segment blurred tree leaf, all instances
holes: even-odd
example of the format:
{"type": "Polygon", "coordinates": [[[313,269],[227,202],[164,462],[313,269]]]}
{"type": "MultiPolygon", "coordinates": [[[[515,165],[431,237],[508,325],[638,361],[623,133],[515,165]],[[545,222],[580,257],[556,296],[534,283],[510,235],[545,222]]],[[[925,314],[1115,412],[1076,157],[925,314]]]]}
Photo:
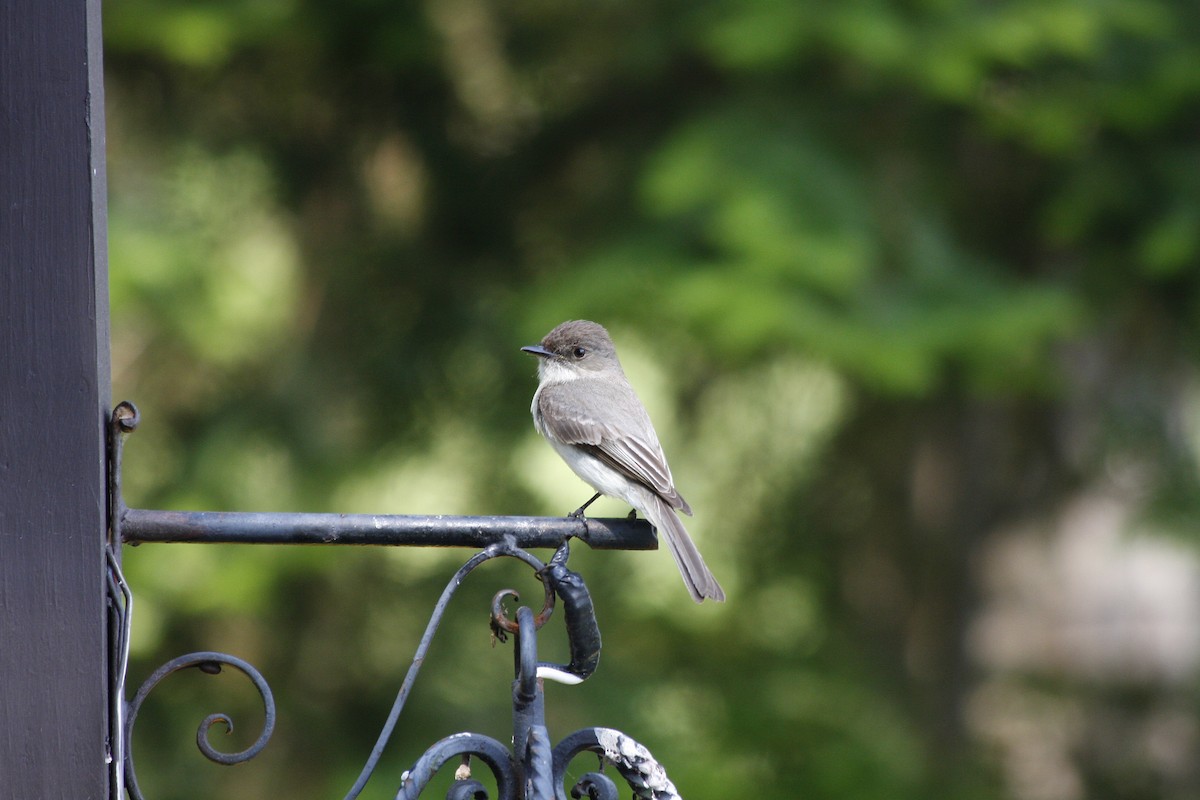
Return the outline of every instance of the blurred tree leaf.
{"type": "MultiPolygon", "coordinates": [[[[1055,777],[1097,798],[1192,797],[1198,780],[1130,745],[1121,780],[1097,737],[1070,739],[1072,713],[1122,742],[1143,742],[1154,720],[1131,707],[1125,685],[999,671],[979,655],[975,615],[988,594],[989,543],[1049,516],[1082,488],[1137,473],[1143,519],[1189,540],[1200,503],[1194,394],[1198,330],[1200,7],[1180,0],[1020,0],[1016,2],[707,0],[703,3],[233,0],[138,0],[106,6],[114,387],[140,404],[145,422],[130,442],[125,484],[131,504],[158,507],[464,513],[564,513],[587,492],[535,437],[528,415],[535,366],[518,351],[564,319],[590,317],[609,325],[697,516],[688,523],[732,594],[727,607],[692,606],[662,553],[573,553],[595,596],[607,647],[601,669],[583,688],[549,691],[553,733],[599,723],[624,729],[650,746],[686,796],[786,798],[1027,798],[1020,757],[1066,743],[1055,777]],[[1027,747],[1004,750],[992,727],[1016,721],[1027,747]],[[986,703],[997,679],[1029,702],[986,703]]],[[[189,720],[210,712],[197,688],[163,699],[139,733],[139,767],[154,796],[336,796],[350,785],[372,743],[435,596],[465,553],[146,546],[125,555],[138,602],[134,679],[186,649],[231,649],[256,661],[285,705],[276,741],[256,764],[224,774],[185,754],[189,720]]],[[[537,586],[525,570],[499,565],[463,586],[372,791],[391,796],[400,773],[435,738],[465,728],[507,738],[510,657],[490,649],[482,613],[498,585],[537,586]]],[[[1144,708],[1195,706],[1194,689],[1146,683],[1144,708]]]]}

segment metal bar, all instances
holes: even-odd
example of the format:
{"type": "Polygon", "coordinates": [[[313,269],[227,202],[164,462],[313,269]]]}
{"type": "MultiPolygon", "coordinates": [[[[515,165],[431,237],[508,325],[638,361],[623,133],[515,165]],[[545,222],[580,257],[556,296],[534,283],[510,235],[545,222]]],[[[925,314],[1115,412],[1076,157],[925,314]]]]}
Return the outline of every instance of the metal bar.
{"type": "Polygon", "coordinates": [[[167,511],[126,508],[120,512],[121,541],[134,545],[149,543],[328,544],[483,548],[511,535],[519,548],[557,548],[567,537],[574,537],[596,549],[657,550],[657,539],[650,524],[644,520],[555,517],[336,514],[311,513],[167,511]]]}

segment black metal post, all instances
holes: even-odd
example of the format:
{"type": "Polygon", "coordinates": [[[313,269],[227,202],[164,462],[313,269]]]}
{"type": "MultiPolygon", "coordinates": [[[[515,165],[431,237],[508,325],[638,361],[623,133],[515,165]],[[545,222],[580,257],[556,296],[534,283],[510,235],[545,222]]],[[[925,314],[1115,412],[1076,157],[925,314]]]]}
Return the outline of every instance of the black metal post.
{"type": "Polygon", "coordinates": [[[537,678],[537,652],[536,629],[533,611],[522,605],[517,614],[519,628],[515,643],[516,676],[513,685],[513,708],[514,726],[513,749],[514,759],[519,766],[517,778],[523,783],[524,791],[519,795],[526,800],[550,800],[554,797],[552,748],[545,722],[544,697],[541,681],[537,678]]]}
{"type": "Polygon", "coordinates": [[[100,0],[6,0],[0,4],[0,413],[4,422],[0,440],[0,720],[0,797],[54,800],[99,800],[110,796],[106,702],[107,673],[105,556],[106,526],[105,430],[110,399],[108,338],[104,134],[100,0]]]}

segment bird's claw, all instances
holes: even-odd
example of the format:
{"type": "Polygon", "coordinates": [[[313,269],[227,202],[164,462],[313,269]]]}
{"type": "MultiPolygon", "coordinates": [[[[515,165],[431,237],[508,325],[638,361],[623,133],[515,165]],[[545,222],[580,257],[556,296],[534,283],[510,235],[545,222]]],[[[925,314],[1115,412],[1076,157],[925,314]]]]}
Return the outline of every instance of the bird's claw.
{"type": "Polygon", "coordinates": [[[598,491],[586,502],[574,511],[569,513],[567,517],[571,519],[580,519],[584,517],[585,510],[596,500],[602,495],[598,491]]]}

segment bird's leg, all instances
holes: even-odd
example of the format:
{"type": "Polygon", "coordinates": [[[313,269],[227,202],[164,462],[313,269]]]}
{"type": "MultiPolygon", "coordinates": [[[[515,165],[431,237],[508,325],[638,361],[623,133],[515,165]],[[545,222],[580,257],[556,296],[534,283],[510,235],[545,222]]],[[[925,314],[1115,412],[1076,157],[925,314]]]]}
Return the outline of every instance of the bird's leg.
{"type": "Polygon", "coordinates": [[[585,510],[596,500],[601,497],[601,493],[597,492],[587,501],[577,509],[567,515],[569,518],[576,519],[584,516],[585,510]]]}

